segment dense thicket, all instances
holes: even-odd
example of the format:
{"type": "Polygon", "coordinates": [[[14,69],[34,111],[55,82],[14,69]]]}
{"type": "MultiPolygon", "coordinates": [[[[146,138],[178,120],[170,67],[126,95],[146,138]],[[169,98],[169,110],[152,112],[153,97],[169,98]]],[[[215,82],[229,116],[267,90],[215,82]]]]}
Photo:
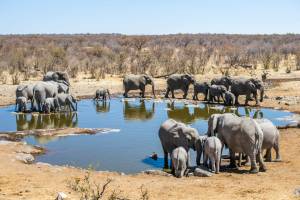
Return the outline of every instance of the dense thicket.
{"type": "Polygon", "coordinates": [[[80,71],[91,74],[92,78],[100,78],[107,74],[112,74],[121,75],[125,73],[149,73],[153,75],[159,75],[173,72],[173,71],[194,73],[192,74],[204,73],[212,68],[219,68],[222,73],[231,68],[241,67],[254,69],[259,65],[266,69],[278,70],[280,65],[287,65],[285,60],[293,60],[286,67],[292,70],[300,70],[300,35],[295,34],[277,35],[237,35],[215,34],[185,34],[152,36],[128,36],[116,34],[102,34],[96,35],[84,34],[82,35],[6,35],[0,36],[0,67],[1,71],[8,70],[11,74],[20,73],[24,73],[26,78],[33,76],[36,71],[61,70],[68,69],[71,76],[76,77],[80,71]]]}

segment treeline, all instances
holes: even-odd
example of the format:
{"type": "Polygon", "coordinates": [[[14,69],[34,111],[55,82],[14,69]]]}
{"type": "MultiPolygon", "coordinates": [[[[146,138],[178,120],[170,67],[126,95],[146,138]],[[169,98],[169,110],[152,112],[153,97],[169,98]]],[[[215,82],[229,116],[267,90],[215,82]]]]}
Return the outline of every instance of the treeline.
{"type": "Polygon", "coordinates": [[[80,71],[91,75],[91,78],[102,78],[107,74],[122,75],[126,73],[146,73],[157,76],[174,72],[186,72],[194,74],[202,74],[209,71],[213,68],[218,69],[223,73],[228,73],[228,70],[239,67],[254,70],[260,65],[266,70],[278,70],[280,66],[286,67],[287,71],[300,70],[300,34],[273,35],[238,35],[216,34],[190,34],[135,36],[128,36],[117,34],[79,34],[77,35],[4,35],[0,36],[0,68],[1,72],[6,71],[13,75],[22,73],[24,78],[27,79],[39,72],[45,72],[51,70],[67,70],[72,77],[76,77],[80,71]]]}

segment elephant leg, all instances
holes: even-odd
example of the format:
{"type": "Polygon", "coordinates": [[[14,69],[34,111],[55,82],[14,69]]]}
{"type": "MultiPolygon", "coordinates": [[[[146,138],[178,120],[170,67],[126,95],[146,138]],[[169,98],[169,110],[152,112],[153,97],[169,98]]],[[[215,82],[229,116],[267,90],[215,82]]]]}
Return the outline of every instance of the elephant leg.
{"type": "Polygon", "coordinates": [[[277,143],[275,143],[273,148],[274,148],[276,153],[276,157],[275,161],[277,162],[281,161],[280,150],[278,141],[277,143]]]}
{"type": "Polygon", "coordinates": [[[247,94],[246,96],[245,103],[246,107],[248,104],[248,102],[250,98],[250,94],[247,94]]]}
{"type": "Polygon", "coordinates": [[[196,97],[197,95],[194,91],[193,100],[196,100],[196,97]]]}
{"type": "Polygon", "coordinates": [[[184,99],[186,99],[188,90],[185,89],[184,91],[183,98],[184,99]]]}
{"type": "Polygon", "coordinates": [[[165,96],[165,98],[168,98],[170,90],[168,86],[165,96]]]}
{"type": "Polygon", "coordinates": [[[173,88],[171,91],[172,95],[172,98],[175,98],[174,92],[173,88]]]}
{"type": "Polygon", "coordinates": [[[266,167],[263,161],[262,153],[260,150],[258,153],[259,170],[259,171],[264,172],[266,171],[266,167]]]}
{"type": "Polygon", "coordinates": [[[257,93],[254,93],[253,95],[256,102],[256,105],[259,105],[259,102],[257,97],[257,93]]]}
{"type": "Polygon", "coordinates": [[[272,160],[271,152],[271,148],[269,148],[266,150],[265,159],[266,162],[271,162],[272,160]]]}
{"type": "Polygon", "coordinates": [[[230,156],[230,163],[228,167],[231,168],[236,169],[237,167],[235,157],[235,152],[234,152],[230,149],[229,148],[230,156]]]}
{"type": "Polygon", "coordinates": [[[164,151],[164,168],[167,169],[168,169],[168,152],[164,151]]]}
{"type": "Polygon", "coordinates": [[[203,159],[203,165],[206,167],[208,167],[207,160],[208,162],[208,157],[204,152],[203,159]]]}
{"type": "Polygon", "coordinates": [[[130,91],[126,88],[125,87],[125,91],[123,95],[126,99],[128,96],[128,92],[130,91]]]}
{"type": "Polygon", "coordinates": [[[217,96],[218,104],[220,103],[220,95],[217,96]]]}
{"type": "Polygon", "coordinates": [[[216,161],[214,156],[216,155],[214,155],[210,157],[211,166],[212,172],[216,172],[216,161]]]}
{"type": "Polygon", "coordinates": [[[251,163],[251,166],[250,173],[258,173],[258,171],[256,163],[256,156],[252,153],[253,154],[249,155],[251,163]]]}
{"type": "Polygon", "coordinates": [[[239,158],[238,165],[240,168],[242,166],[241,161],[242,163],[242,153],[239,153],[239,157],[237,158],[239,158]]]}
{"type": "Polygon", "coordinates": [[[235,95],[236,101],[235,100],[235,105],[239,105],[239,103],[238,99],[239,95],[235,95]]]}
{"type": "Polygon", "coordinates": [[[141,88],[141,97],[144,98],[145,98],[145,88],[141,88]]]}
{"type": "Polygon", "coordinates": [[[215,173],[218,174],[220,170],[220,162],[221,152],[217,152],[216,155],[215,159],[216,165],[216,169],[215,173]]]}
{"type": "Polygon", "coordinates": [[[189,168],[190,164],[190,152],[188,152],[187,155],[187,168],[189,168]]]}

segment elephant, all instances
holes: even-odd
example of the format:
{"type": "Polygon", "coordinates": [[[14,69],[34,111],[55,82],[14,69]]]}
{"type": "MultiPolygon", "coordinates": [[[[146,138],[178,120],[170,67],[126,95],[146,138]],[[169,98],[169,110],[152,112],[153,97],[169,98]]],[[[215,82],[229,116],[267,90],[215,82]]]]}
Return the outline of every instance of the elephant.
{"type": "Polygon", "coordinates": [[[262,150],[266,149],[266,160],[267,162],[271,162],[272,161],[271,154],[271,149],[274,148],[276,153],[276,160],[274,161],[281,161],[280,151],[279,147],[279,143],[280,135],[279,131],[276,127],[270,120],[266,119],[255,119],[255,120],[260,126],[263,132],[263,137],[262,150]]]}
{"type": "Polygon", "coordinates": [[[125,91],[123,95],[124,97],[128,97],[128,92],[131,90],[141,90],[140,95],[143,99],[145,96],[145,87],[147,84],[151,84],[152,86],[152,92],[154,99],[155,97],[155,86],[153,78],[151,76],[143,74],[141,75],[128,74],[130,75],[126,75],[123,80],[123,86],[125,91]]]}
{"type": "Polygon", "coordinates": [[[225,86],[221,85],[211,85],[209,89],[209,102],[214,102],[215,98],[216,96],[219,104],[220,102],[220,97],[224,100],[223,94],[227,91],[225,86]]]}
{"type": "Polygon", "coordinates": [[[172,119],[169,119],[162,123],[159,129],[159,133],[158,133],[162,146],[164,154],[164,168],[168,168],[168,154],[171,154],[175,148],[182,146],[188,153],[190,148],[197,151],[197,155],[196,160],[197,165],[200,165],[200,160],[202,151],[202,147],[201,140],[200,138],[197,130],[186,125],[182,123],[176,121],[172,119]]]}
{"type": "Polygon", "coordinates": [[[263,83],[261,80],[252,78],[248,79],[244,78],[240,78],[232,80],[231,91],[235,96],[236,102],[234,103],[239,104],[238,99],[239,95],[246,95],[245,105],[248,105],[248,101],[250,100],[252,94],[255,99],[256,103],[256,105],[260,105],[259,104],[257,97],[257,90],[260,90],[260,102],[264,101],[263,100],[264,92],[264,88],[263,83]]]}
{"type": "MultiPolygon", "coordinates": [[[[275,162],[277,162],[281,161],[280,151],[279,144],[280,135],[279,131],[276,127],[270,120],[266,119],[255,119],[255,120],[260,126],[263,132],[263,137],[262,150],[265,150],[266,148],[265,161],[267,162],[272,162],[271,149],[274,148],[276,153],[276,157],[275,162]]],[[[241,155],[239,155],[239,163],[241,163],[241,155]]],[[[248,159],[248,157],[246,162],[247,164],[248,159]]]]}
{"type": "Polygon", "coordinates": [[[232,78],[229,76],[223,76],[219,78],[215,78],[211,80],[211,85],[221,85],[225,86],[228,91],[232,83],[232,78]]]}
{"type": "Polygon", "coordinates": [[[43,81],[54,81],[59,83],[63,83],[67,85],[68,86],[70,86],[69,77],[67,73],[65,72],[57,71],[53,72],[55,71],[50,71],[46,73],[43,78],[43,81]]]}
{"type": "Polygon", "coordinates": [[[77,101],[75,97],[69,94],[61,93],[60,92],[57,96],[58,102],[60,106],[60,109],[63,105],[66,110],[66,105],[69,109],[69,111],[77,111],[77,101]],[[74,106],[75,104],[75,108],[74,106]]]}
{"type": "Polygon", "coordinates": [[[148,108],[146,106],[145,100],[140,100],[140,103],[137,105],[135,105],[128,101],[124,101],[123,113],[126,120],[146,120],[150,119],[154,116],[155,110],[155,103],[153,102],[152,101],[151,106],[152,107],[148,108]]]}
{"type": "Polygon", "coordinates": [[[53,111],[55,112],[60,110],[60,106],[58,100],[58,98],[56,97],[48,97],[50,98],[46,98],[43,104],[42,110],[44,111],[42,112],[49,113],[53,111]]]}
{"type": "Polygon", "coordinates": [[[49,81],[45,82],[41,81],[43,82],[38,82],[34,87],[33,89],[34,103],[36,107],[37,111],[41,112],[42,110],[42,106],[47,98],[56,97],[58,93],[58,85],[57,83],[53,81],[49,81]]]}
{"type": "Polygon", "coordinates": [[[25,112],[27,109],[27,105],[26,107],[27,101],[26,97],[22,96],[20,96],[16,98],[15,111],[21,112],[25,112]]]}
{"type": "Polygon", "coordinates": [[[205,98],[204,96],[204,101],[207,101],[209,88],[211,86],[206,82],[195,82],[194,85],[194,93],[193,100],[198,100],[198,93],[200,93],[204,94],[205,98]]]}
{"type": "Polygon", "coordinates": [[[100,88],[102,89],[97,89],[96,92],[94,99],[96,101],[101,100],[106,101],[107,97],[110,99],[111,97],[110,98],[110,93],[108,89],[100,88]]]}
{"type": "Polygon", "coordinates": [[[172,98],[175,98],[174,94],[174,90],[178,90],[179,89],[183,91],[184,93],[183,97],[184,99],[186,98],[188,93],[189,87],[190,84],[194,84],[195,81],[193,76],[186,74],[172,74],[174,75],[170,75],[167,80],[167,92],[166,90],[165,98],[168,98],[170,90],[172,94],[172,98]]]}
{"type": "Polygon", "coordinates": [[[226,91],[224,94],[223,100],[224,98],[224,104],[227,106],[231,106],[235,105],[235,98],[234,94],[229,91],[226,91]]]}
{"type": "Polygon", "coordinates": [[[249,156],[251,162],[251,166],[250,173],[257,173],[256,156],[260,166],[259,171],[266,171],[265,165],[263,161],[261,152],[263,140],[263,132],[260,126],[255,120],[248,117],[239,117],[234,114],[230,113],[226,113],[224,114],[215,114],[210,117],[208,121],[208,136],[217,136],[223,144],[221,145],[225,145],[229,148],[230,156],[230,167],[236,167],[235,157],[235,153],[244,153],[249,156]]]}
{"type": "Polygon", "coordinates": [[[32,84],[28,84],[30,85],[21,85],[17,87],[16,92],[16,100],[19,97],[25,97],[26,99],[31,101],[31,109],[33,109],[33,89],[34,85],[32,84]]]}
{"type": "Polygon", "coordinates": [[[206,138],[204,143],[203,146],[203,163],[206,167],[207,166],[207,162],[209,158],[211,165],[213,173],[214,171],[217,175],[219,172],[220,168],[220,164],[222,152],[222,146],[221,142],[218,137],[212,136],[206,138]]]}
{"type": "Polygon", "coordinates": [[[188,154],[186,150],[182,147],[181,146],[174,149],[171,154],[172,167],[172,171],[177,178],[180,178],[185,175],[186,171],[187,171],[188,161],[188,154]]]}

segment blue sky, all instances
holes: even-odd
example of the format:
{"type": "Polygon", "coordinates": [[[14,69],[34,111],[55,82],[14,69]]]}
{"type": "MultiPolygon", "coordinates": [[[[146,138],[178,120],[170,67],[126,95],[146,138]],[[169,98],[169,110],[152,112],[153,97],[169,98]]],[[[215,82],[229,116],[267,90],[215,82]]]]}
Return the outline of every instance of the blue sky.
{"type": "Polygon", "coordinates": [[[186,33],[222,33],[261,34],[284,33],[300,33],[300,0],[208,0],[204,1],[200,0],[79,0],[0,0],[0,34],[18,34],[41,33],[111,33],[134,34],[163,34],[186,33]]]}

